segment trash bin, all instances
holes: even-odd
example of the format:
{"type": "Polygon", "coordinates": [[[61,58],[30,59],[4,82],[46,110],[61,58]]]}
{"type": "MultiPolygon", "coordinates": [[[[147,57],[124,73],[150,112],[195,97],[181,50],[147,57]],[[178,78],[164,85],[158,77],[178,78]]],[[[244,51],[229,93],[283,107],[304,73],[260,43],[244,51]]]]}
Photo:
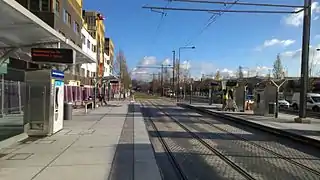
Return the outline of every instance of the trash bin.
{"type": "Polygon", "coordinates": [[[66,103],[64,103],[64,120],[72,120],[72,116],[73,106],[72,108],[73,104],[70,102],[66,103]]]}
{"type": "Polygon", "coordinates": [[[276,112],[276,103],[272,102],[270,103],[269,104],[269,114],[275,114],[276,112]]]}

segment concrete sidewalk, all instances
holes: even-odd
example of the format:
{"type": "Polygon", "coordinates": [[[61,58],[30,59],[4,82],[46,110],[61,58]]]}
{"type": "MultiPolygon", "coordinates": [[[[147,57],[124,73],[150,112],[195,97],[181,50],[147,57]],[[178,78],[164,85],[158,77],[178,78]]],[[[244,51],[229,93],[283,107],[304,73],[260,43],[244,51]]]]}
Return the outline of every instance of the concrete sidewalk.
{"type": "Polygon", "coordinates": [[[185,107],[201,111],[215,116],[224,118],[256,128],[258,128],[269,132],[274,133],[307,143],[315,146],[320,147],[320,120],[313,118],[307,118],[311,120],[311,124],[303,124],[294,122],[295,115],[291,115],[279,113],[279,118],[259,116],[251,114],[240,112],[228,112],[220,111],[208,105],[200,104],[192,104],[192,105],[185,103],[178,103],[179,106],[185,107]]]}
{"type": "MultiPolygon", "coordinates": [[[[114,179],[121,180],[121,178],[112,176],[112,172],[122,173],[114,167],[122,165],[116,159],[115,153],[119,155],[119,140],[123,139],[123,130],[128,122],[141,124],[128,128],[135,134],[124,138],[134,138],[138,142],[139,138],[145,140],[144,144],[150,144],[148,134],[140,132],[145,130],[144,122],[134,110],[138,110],[135,105],[130,105],[130,102],[112,102],[108,107],[101,107],[92,111],[85,115],[80,113],[75,113],[72,120],[68,121],[64,121],[64,129],[52,136],[39,139],[30,138],[22,142],[17,143],[9,148],[0,149],[0,179],[11,180],[82,180],[97,180],[114,179]]],[[[160,179],[160,174],[154,156],[152,149],[141,149],[128,149],[133,154],[131,164],[133,171],[126,177],[134,175],[135,179],[145,179],[146,175],[146,168],[153,175],[153,179],[160,179]],[[142,161],[143,158],[144,169],[136,164],[136,160],[142,161]]],[[[136,142],[132,141],[127,143],[132,145],[136,142]]]]}

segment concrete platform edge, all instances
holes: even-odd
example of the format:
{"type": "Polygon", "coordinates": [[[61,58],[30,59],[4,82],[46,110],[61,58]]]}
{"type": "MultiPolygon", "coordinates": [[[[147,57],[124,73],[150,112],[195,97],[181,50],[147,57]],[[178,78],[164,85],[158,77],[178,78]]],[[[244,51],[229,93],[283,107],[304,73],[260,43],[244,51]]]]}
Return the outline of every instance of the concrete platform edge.
{"type": "Polygon", "coordinates": [[[250,127],[257,128],[266,132],[292,139],[292,140],[296,140],[302,143],[319,148],[320,148],[320,141],[319,141],[315,139],[311,138],[301,135],[284,130],[270,127],[249,121],[241,117],[235,117],[230,115],[217,112],[213,112],[205,109],[204,108],[200,108],[187,104],[181,103],[177,103],[178,106],[191,109],[217,117],[223,118],[234,122],[239,123],[250,126],[250,127]]]}
{"type": "Polygon", "coordinates": [[[162,178],[158,164],[156,160],[154,152],[154,148],[151,142],[149,134],[146,125],[144,121],[145,120],[143,114],[142,116],[141,108],[141,104],[136,102],[134,103],[133,103],[135,111],[134,120],[134,162],[134,179],[145,180],[153,179],[154,180],[161,180],[162,178]],[[142,149],[138,147],[141,143],[142,144],[146,146],[142,149]]]}

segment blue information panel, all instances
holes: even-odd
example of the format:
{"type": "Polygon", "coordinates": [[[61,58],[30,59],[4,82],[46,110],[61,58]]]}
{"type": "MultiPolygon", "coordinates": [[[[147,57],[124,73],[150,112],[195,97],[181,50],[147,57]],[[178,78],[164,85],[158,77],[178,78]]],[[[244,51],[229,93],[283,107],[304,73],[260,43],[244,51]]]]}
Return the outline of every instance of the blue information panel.
{"type": "Polygon", "coordinates": [[[55,78],[59,78],[63,79],[64,77],[64,72],[56,70],[52,70],[51,72],[51,76],[55,78]]]}

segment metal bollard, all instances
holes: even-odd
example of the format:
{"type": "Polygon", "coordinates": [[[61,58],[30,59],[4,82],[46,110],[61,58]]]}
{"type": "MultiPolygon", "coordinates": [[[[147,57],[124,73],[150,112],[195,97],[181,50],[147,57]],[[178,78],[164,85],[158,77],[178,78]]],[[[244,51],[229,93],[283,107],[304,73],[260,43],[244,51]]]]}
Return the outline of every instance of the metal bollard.
{"type": "Polygon", "coordinates": [[[64,120],[72,120],[72,113],[73,109],[72,105],[74,105],[70,102],[66,103],[64,103],[64,120]]]}

